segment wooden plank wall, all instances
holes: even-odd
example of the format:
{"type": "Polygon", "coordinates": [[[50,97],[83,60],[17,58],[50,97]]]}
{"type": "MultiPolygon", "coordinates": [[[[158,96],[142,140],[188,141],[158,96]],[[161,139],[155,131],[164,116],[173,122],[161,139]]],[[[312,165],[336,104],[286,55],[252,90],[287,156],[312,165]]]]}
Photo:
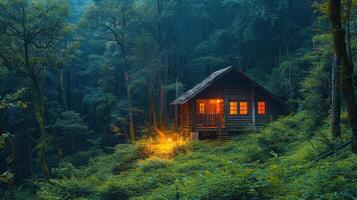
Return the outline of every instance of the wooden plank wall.
{"type": "Polygon", "coordinates": [[[263,126],[282,113],[282,109],[271,96],[267,94],[258,87],[254,86],[250,83],[228,76],[227,78],[220,80],[212,85],[208,87],[194,98],[189,101],[189,105],[184,106],[185,108],[185,113],[189,112],[191,117],[189,117],[188,123],[191,131],[195,129],[195,121],[193,117],[197,114],[196,102],[198,98],[199,99],[220,98],[224,100],[225,120],[224,124],[225,128],[230,129],[253,128],[253,118],[252,114],[253,98],[257,103],[260,99],[266,101],[267,115],[258,115],[256,111],[255,123],[257,127],[263,126]],[[232,116],[229,115],[229,103],[231,100],[238,101],[247,101],[249,106],[249,114],[244,116],[240,115],[232,116]],[[253,91],[253,87],[255,89],[254,94],[253,91]]]}
{"type": "MultiPolygon", "coordinates": [[[[252,104],[251,91],[251,86],[246,84],[241,84],[233,86],[231,85],[226,85],[226,97],[227,101],[225,102],[226,106],[227,115],[226,122],[226,127],[229,128],[233,128],[248,127],[252,126],[252,113],[251,108],[252,104]],[[249,111],[248,115],[240,115],[230,116],[229,113],[229,102],[232,101],[248,101],[249,111]]],[[[239,102],[238,105],[239,107],[239,102]]]]}

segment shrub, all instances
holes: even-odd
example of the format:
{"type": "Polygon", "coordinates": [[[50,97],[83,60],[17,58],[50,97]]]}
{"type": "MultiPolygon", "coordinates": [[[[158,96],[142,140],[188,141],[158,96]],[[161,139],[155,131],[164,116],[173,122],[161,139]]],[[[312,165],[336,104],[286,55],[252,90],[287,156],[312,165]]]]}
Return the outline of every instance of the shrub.
{"type": "Polygon", "coordinates": [[[152,138],[148,138],[150,139],[141,140],[137,142],[136,147],[137,151],[141,158],[145,158],[149,157],[149,156],[154,154],[155,152],[153,148],[150,148],[150,145],[154,144],[155,142],[152,138]]]}
{"type": "Polygon", "coordinates": [[[154,171],[160,169],[165,168],[173,164],[172,163],[172,162],[166,159],[162,159],[157,157],[152,157],[147,159],[139,161],[140,162],[136,165],[145,172],[154,171]]]}
{"type": "Polygon", "coordinates": [[[314,117],[310,113],[306,112],[299,112],[299,113],[291,116],[287,116],[280,119],[276,121],[271,123],[261,131],[261,134],[259,140],[261,144],[265,147],[267,152],[274,152],[279,154],[287,152],[289,150],[291,150],[289,146],[292,142],[303,141],[309,138],[313,133],[314,128],[315,130],[314,124],[311,119],[314,117]]]}
{"type": "Polygon", "coordinates": [[[192,160],[190,161],[178,164],[175,168],[177,172],[183,173],[189,175],[195,173],[197,173],[204,170],[209,169],[212,164],[211,162],[203,162],[203,160],[192,160]]]}
{"type": "Polygon", "coordinates": [[[108,182],[107,182],[106,186],[105,184],[100,194],[101,199],[108,200],[124,200],[129,199],[129,195],[127,189],[121,186],[108,182]]]}

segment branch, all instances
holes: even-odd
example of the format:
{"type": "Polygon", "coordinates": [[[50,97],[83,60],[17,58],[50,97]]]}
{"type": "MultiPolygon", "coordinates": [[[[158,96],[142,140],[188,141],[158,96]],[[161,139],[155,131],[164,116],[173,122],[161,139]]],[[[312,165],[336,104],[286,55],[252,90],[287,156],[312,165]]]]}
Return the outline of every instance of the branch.
{"type": "Polygon", "coordinates": [[[117,33],[109,26],[104,23],[101,25],[103,26],[109,30],[114,36],[115,37],[115,41],[117,42],[119,46],[120,46],[124,45],[122,44],[122,40],[121,36],[117,33]]]}

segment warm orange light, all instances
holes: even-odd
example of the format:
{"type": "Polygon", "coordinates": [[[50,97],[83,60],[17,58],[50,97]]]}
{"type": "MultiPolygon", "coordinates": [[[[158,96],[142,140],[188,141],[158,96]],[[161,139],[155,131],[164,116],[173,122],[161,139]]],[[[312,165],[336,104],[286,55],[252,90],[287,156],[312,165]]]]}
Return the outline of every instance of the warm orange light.
{"type": "Polygon", "coordinates": [[[229,102],[229,114],[232,115],[237,115],[238,113],[238,103],[234,101],[230,101],[232,102],[229,102]]]}
{"type": "Polygon", "coordinates": [[[205,105],[202,101],[200,104],[199,102],[199,112],[200,114],[204,114],[205,112],[205,105]]]}
{"type": "Polygon", "coordinates": [[[221,99],[200,99],[198,100],[197,101],[197,112],[200,114],[217,114],[222,113],[223,107],[223,103],[222,105],[223,100],[221,99]]]}
{"type": "Polygon", "coordinates": [[[161,131],[162,132],[157,138],[153,139],[148,139],[145,144],[147,149],[147,153],[151,156],[170,159],[174,155],[175,149],[182,146],[187,145],[187,142],[181,137],[179,137],[177,133],[165,133],[161,131]]]}
{"type": "Polygon", "coordinates": [[[266,102],[264,101],[258,101],[258,114],[261,115],[265,115],[266,113],[266,102]]]}
{"type": "Polygon", "coordinates": [[[239,103],[239,114],[242,115],[248,115],[248,102],[246,101],[242,101],[240,102],[239,103]]]}

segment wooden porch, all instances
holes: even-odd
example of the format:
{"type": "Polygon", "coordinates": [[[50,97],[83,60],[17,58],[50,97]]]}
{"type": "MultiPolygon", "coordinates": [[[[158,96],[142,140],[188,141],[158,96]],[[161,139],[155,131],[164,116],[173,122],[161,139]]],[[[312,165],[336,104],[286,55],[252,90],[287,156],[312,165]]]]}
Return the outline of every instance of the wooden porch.
{"type": "Polygon", "coordinates": [[[196,132],[213,132],[217,135],[217,139],[224,140],[229,140],[230,138],[226,131],[225,132],[224,119],[224,114],[193,114],[191,115],[192,123],[192,130],[196,132]]]}
{"type": "Polygon", "coordinates": [[[195,127],[214,128],[224,128],[224,118],[223,114],[194,114],[190,116],[195,127]]]}

